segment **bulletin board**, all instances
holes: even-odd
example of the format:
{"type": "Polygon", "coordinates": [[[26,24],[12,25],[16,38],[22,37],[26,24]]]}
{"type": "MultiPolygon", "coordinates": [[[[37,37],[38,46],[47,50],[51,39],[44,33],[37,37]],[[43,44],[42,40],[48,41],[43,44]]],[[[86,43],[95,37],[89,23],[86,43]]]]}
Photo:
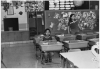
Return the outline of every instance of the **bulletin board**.
{"type": "Polygon", "coordinates": [[[97,20],[97,19],[99,15],[99,14],[98,10],[47,10],[49,11],[45,11],[45,29],[48,28],[50,28],[52,32],[67,33],[68,33],[68,26],[69,18],[71,14],[75,14],[75,16],[78,22],[78,27],[80,31],[89,30],[95,30],[93,29],[98,26],[96,24],[97,20]]]}

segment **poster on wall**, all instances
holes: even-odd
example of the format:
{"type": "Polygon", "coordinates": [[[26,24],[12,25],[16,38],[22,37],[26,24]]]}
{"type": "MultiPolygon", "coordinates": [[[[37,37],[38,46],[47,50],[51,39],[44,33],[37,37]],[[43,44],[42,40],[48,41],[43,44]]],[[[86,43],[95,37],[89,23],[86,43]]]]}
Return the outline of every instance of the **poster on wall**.
{"type": "Polygon", "coordinates": [[[7,15],[14,15],[14,10],[13,6],[9,6],[9,8],[7,12],[7,15]]]}

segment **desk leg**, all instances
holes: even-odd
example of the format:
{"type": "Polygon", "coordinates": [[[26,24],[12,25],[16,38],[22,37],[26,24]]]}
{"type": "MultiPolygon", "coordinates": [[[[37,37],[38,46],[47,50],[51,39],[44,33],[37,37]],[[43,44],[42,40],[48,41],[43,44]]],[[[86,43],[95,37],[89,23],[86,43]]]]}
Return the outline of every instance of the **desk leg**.
{"type": "Polygon", "coordinates": [[[65,61],[65,68],[70,68],[70,64],[67,58],[63,61],[65,61]]]}
{"type": "Polygon", "coordinates": [[[44,54],[41,50],[41,63],[44,64],[45,62],[44,54]]]}
{"type": "Polygon", "coordinates": [[[62,68],[79,68],[76,66],[74,66],[74,64],[66,58],[65,59],[62,55],[61,57],[61,64],[62,68]]]}
{"type": "Polygon", "coordinates": [[[71,66],[69,65],[71,65],[69,60],[67,58],[63,58],[63,68],[71,68],[71,66]]]}
{"type": "Polygon", "coordinates": [[[61,56],[61,67],[64,68],[65,68],[65,65],[64,58],[65,57],[61,56]]]}
{"type": "Polygon", "coordinates": [[[61,57],[61,64],[62,68],[68,68],[68,63],[66,59],[62,56],[61,57]]]}

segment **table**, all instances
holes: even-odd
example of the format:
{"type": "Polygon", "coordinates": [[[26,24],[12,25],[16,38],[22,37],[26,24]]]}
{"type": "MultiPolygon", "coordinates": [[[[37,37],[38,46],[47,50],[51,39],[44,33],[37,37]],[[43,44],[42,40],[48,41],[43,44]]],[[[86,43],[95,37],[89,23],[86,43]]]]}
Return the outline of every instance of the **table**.
{"type": "Polygon", "coordinates": [[[75,66],[79,68],[98,68],[99,67],[99,62],[97,61],[92,60],[96,57],[92,53],[91,50],[88,50],[89,51],[65,52],[65,53],[60,53],[61,55],[63,57],[61,58],[63,61],[62,61],[63,67],[66,67],[67,66],[68,67],[71,67],[67,65],[70,65],[73,64],[72,66],[74,67],[75,66]],[[65,63],[65,62],[67,62],[65,63]],[[66,64],[66,63],[68,63],[66,64]]]}
{"type": "Polygon", "coordinates": [[[57,35],[55,36],[59,38],[59,41],[70,40],[75,40],[76,38],[76,36],[71,34],[66,34],[62,35],[57,35]]]}
{"type": "Polygon", "coordinates": [[[79,49],[88,48],[88,41],[80,40],[72,40],[68,41],[64,41],[63,44],[64,42],[64,47],[65,51],[68,51],[70,49],[79,49]]]}

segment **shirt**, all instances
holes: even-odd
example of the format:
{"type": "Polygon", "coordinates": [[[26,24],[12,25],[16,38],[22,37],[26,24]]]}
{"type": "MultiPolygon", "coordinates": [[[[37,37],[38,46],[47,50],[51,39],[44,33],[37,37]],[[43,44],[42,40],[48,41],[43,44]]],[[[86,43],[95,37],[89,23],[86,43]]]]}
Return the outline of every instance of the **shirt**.
{"type": "Polygon", "coordinates": [[[50,36],[44,36],[43,39],[43,41],[48,40],[52,40],[52,37],[50,36]]]}

